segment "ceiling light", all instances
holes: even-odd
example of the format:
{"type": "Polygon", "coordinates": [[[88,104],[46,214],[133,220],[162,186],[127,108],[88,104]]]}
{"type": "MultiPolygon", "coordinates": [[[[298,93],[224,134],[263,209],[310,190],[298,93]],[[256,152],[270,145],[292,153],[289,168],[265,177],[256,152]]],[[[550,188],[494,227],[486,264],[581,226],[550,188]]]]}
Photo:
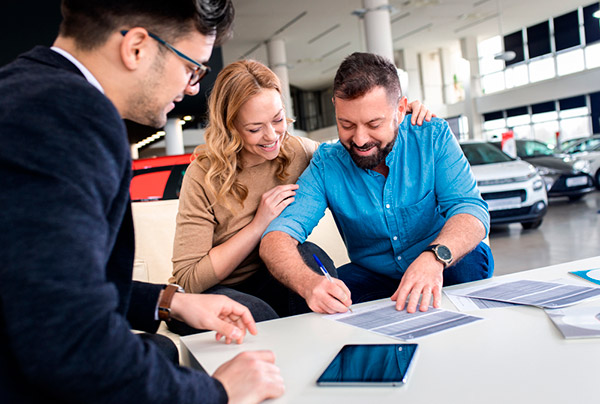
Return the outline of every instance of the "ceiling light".
{"type": "Polygon", "coordinates": [[[183,117],[183,120],[187,122],[191,121],[193,118],[192,116],[188,115],[187,115],[183,117]]]}
{"type": "Polygon", "coordinates": [[[502,52],[494,56],[494,59],[497,60],[501,60],[506,62],[511,61],[516,57],[516,53],[513,51],[504,51],[506,52],[502,52]]]}
{"type": "Polygon", "coordinates": [[[500,53],[494,56],[494,60],[501,60],[507,62],[511,61],[516,58],[516,53],[513,51],[506,51],[504,43],[504,38],[502,26],[502,15],[501,0],[497,0],[497,6],[498,20],[499,32],[503,51],[500,53]]]}

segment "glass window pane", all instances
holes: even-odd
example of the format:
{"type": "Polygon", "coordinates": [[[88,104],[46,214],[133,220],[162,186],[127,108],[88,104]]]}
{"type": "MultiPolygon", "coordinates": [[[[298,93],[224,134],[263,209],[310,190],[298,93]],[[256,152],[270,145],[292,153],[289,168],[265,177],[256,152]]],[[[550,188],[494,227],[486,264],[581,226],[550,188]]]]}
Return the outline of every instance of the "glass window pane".
{"type": "Polygon", "coordinates": [[[590,44],[594,42],[600,41],[600,25],[597,18],[593,17],[593,13],[599,9],[599,5],[597,2],[583,8],[585,34],[586,44],[590,44]]]}
{"type": "Polygon", "coordinates": [[[504,36],[504,47],[506,51],[511,51],[515,52],[516,56],[513,60],[505,62],[508,65],[510,65],[524,61],[524,50],[522,30],[517,32],[504,36]]]}
{"type": "Polygon", "coordinates": [[[529,70],[531,81],[532,83],[548,79],[555,77],[554,58],[545,58],[539,60],[533,61],[529,63],[529,70]]]}
{"type": "Polygon", "coordinates": [[[483,114],[484,121],[491,121],[499,119],[503,119],[504,115],[503,116],[503,111],[496,111],[492,112],[488,112],[483,114]]]}
{"type": "Polygon", "coordinates": [[[529,139],[532,137],[531,130],[531,125],[526,125],[522,126],[516,126],[512,128],[516,139],[529,139]]]}
{"type": "Polygon", "coordinates": [[[483,125],[484,130],[487,131],[498,129],[503,129],[506,127],[506,123],[504,119],[497,119],[499,120],[485,121],[483,125]]]}
{"type": "Polygon", "coordinates": [[[554,18],[554,34],[556,49],[558,51],[580,45],[581,42],[579,28],[578,11],[576,10],[558,17],[554,18]]]}
{"type": "Polygon", "coordinates": [[[480,75],[484,75],[500,71],[504,69],[504,62],[501,60],[497,60],[492,57],[494,56],[489,56],[479,60],[480,75]]]}
{"type": "Polygon", "coordinates": [[[575,117],[589,115],[589,112],[587,107],[582,107],[578,108],[568,109],[566,110],[560,111],[559,116],[561,119],[575,117]]]}
{"type": "Polygon", "coordinates": [[[586,105],[586,99],[585,95],[580,95],[582,96],[577,96],[573,97],[563,98],[559,100],[559,109],[565,111],[563,110],[578,108],[587,106],[586,105]]]}
{"type": "Polygon", "coordinates": [[[563,53],[557,55],[557,65],[558,75],[560,76],[584,70],[584,54],[583,49],[575,49],[577,50],[570,51],[563,53]]]}
{"type": "Polygon", "coordinates": [[[504,72],[498,72],[481,77],[481,84],[483,93],[487,94],[504,90],[505,89],[504,78],[504,72]]]}
{"type": "Polygon", "coordinates": [[[547,54],[551,53],[550,36],[549,21],[545,21],[543,22],[527,28],[527,41],[529,53],[529,58],[533,58],[547,54]]]}
{"type": "Polygon", "coordinates": [[[521,125],[529,124],[531,122],[530,117],[529,115],[520,115],[522,116],[518,116],[507,118],[507,126],[510,127],[515,127],[521,125]]]}
{"type": "Polygon", "coordinates": [[[533,138],[546,143],[556,145],[556,133],[559,129],[558,121],[554,120],[540,123],[536,123],[532,126],[533,128],[533,138]]]}
{"type": "Polygon", "coordinates": [[[506,84],[507,88],[511,88],[528,84],[529,80],[527,66],[525,63],[520,65],[516,66],[506,69],[506,84]]]}
{"type": "Polygon", "coordinates": [[[589,69],[594,68],[600,66],[600,43],[589,46],[587,46],[585,50],[586,68],[589,69]]]}
{"type": "Polygon", "coordinates": [[[548,112],[555,111],[556,109],[555,102],[553,101],[546,101],[548,102],[544,102],[536,104],[531,105],[532,113],[535,114],[548,112]]]}
{"type": "Polygon", "coordinates": [[[561,133],[565,139],[571,138],[588,136],[591,134],[590,127],[590,121],[589,117],[585,116],[586,117],[579,117],[561,120],[560,125],[561,129],[561,133]]]}
{"type": "Polygon", "coordinates": [[[478,45],[478,54],[480,58],[487,57],[492,57],[502,52],[502,47],[501,38],[499,35],[480,42],[478,45]]]}
{"type": "Polygon", "coordinates": [[[558,112],[554,111],[549,111],[551,112],[546,112],[532,115],[532,122],[537,123],[552,121],[556,121],[558,118],[558,112]]]}

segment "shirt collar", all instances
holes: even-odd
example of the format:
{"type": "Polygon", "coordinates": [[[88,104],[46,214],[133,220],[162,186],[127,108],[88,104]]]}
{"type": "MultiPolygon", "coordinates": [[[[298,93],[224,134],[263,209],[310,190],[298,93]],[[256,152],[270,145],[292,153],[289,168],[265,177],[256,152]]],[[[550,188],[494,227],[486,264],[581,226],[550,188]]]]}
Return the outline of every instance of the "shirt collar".
{"type": "Polygon", "coordinates": [[[91,84],[104,94],[104,90],[99,82],[87,68],[79,61],[75,57],[65,50],[55,46],[52,46],[50,49],[62,55],[77,67],[81,72],[89,83],[91,84]]]}

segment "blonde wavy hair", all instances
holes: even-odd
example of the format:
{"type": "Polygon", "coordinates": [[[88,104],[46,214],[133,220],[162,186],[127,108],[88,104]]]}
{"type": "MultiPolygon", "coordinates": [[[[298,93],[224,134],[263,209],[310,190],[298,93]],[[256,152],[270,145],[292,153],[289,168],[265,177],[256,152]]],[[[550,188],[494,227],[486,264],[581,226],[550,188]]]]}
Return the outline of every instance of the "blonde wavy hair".
{"type": "MultiPolygon", "coordinates": [[[[206,144],[195,147],[194,156],[200,161],[204,159],[208,160],[208,169],[205,177],[205,181],[209,192],[216,196],[216,202],[225,204],[231,211],[232,207],[227,202],[226,197],[231,194],[242,206],[248,194],[248,188],[238,181],[237,174],[243,170],[239,154],[244,147],[243,139],[235,127],[235,122],[244,103],[264,89],[274,89],[282,96],[281,85],[277,76],[267,67],[261,63],[253,60],[242,60],[229,64],[218,75],[208,101],[209,115],[209,122],[204,135],[206,144]]],[[[277,177],[281,182],[289,175],[287,171],[291,161],[290,154],[286,141],[290,134],[286,131],[282,137],[279,155],[275,160],[278,165],[277,177]]],[[[288,118],[288,123],[293,122],[288,118]]]]}

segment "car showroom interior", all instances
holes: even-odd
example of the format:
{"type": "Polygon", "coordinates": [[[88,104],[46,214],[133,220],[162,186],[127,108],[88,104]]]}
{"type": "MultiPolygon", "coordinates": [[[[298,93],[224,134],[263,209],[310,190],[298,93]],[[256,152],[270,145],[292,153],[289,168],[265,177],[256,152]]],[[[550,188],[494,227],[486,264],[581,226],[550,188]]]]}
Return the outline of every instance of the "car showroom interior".
{"type": "MultiPolygon", "coordinates": [[[[390,60],[397,70],[403,96],[410,102],[418,100],[437,117],[447,121],[489,210],[490,228],[483,242],[490,247],[494,262],[493,280],[503,276],[518,278],[530,270],[549,269],[540,279],[551,282],[559,279],[581,286],[600,286],[600,2],[578,0],[547,0],[542,2],[520,0],[232,0],[236,14],[231,38],[213,49],[207,64],[211,69],[200,83],[198,96],[186,97],[168,113],[166,124],[159,129],[124,119],[132,158],[132,177],[129,189],[135,230],[135,258],[132,279],[159,284],[173,283],[174,240],[176,237],[180,191],[195,151],[206,146],[204,136],[208,120],[208,100],[220,71],[233,62],[251,58],[269,67],[280,80],[283,110],[287,113],[289,133],[324,145],[339,143],[340,123],[337,120],[334,99],[334,78],[343,59],[356,52],[376,53],[390,60]],[[598,270],[594,280],[573,279],[574,276],[558,270],[598,270]]],[[[579,368],[576,376],[597,378],[600,307],[596,299],[593,319],[587,323],[593,343],[572,344],[565,332],[559,333],[547,316],[528,311],[514,323],[514,329],[525,329],[534,322],[551,331],[549,336],[540,337],[541,331],[522,331],[528,337],[523,349],[512,336],[504,336],[518,363],[504,363],[497,353],[498,366],[488,382],[476,369],[468,370],[480,382],[472,399],[465,392],[466,382],[442,387],[451,397],[445,402],[597,402],[597,393],[591,397],[591,386],[580,391],[574,375],[556,374],[553,380],[533,377],[528,387],[504,388],[518,383],[516,374],[506,383],[501,380],[515,369],[553,368],[542,349],[553,349],[565,364],[569,359],[559,350],[568,345],[574,356],[584,358],[588,349],[596,367],[571,363],[566,368],[579,368]],[[539,337],[541,350],[529,361],[525,359],[539,337]]],[[[425,402],[423,392],[429,376],[422,372],[425,361],[430,364],[431,380],[452,379],[449,374],[434,369],[438,359],[450,347],[439,345],[427,352],[429,336],[419,337],[418,333],[405,337],[424,344],[409,383],[399,392],[371,387],[323,392],[315,380],[334,356],[327,351],[322,362],[315,366],[294,357],[290,346],[283,347],[282,336],[274,346],[288,386],[285,397],[274,402],[425,402]],[[290,382],[289,371],[310,373],[290,382]],[[421,400],[408,400],[410,394],[421,394],[421,400]],[[295,371],[289,362],[299,360],[295,371]]],[[[61,20],[59,0],[32,2],[4,2],[0,67],[37,45],[52,46],[61,20]]],[[[214,338],[193,340],[175,336],[182,364],[214,371],[217,364],[241,351],[214,344],[214,338]],[[212,354],[194,357],[196,350],[212,354]],[[200,366],[196,361],[200,357],[207,361],[200,366]]],[[[351,261],[352,253],[346,250],[346,236],[337,230],[341,220],[328,210],[308,239],[323,248],[337,268],[351,261]]],[[[312,333],[311,323],[296,327],[293,323],[285,323],[292,342],[301,347],[303,333],[312,333]]],[[[469,313],[513,325],[499,308],[469,313]]],[[[267,348],[258,337],[249,336],[244,343],[255,349],[267,348]]],[[[500,338],[495,331],[478,331],[477,339],[500,338]]],[[[276,341],[274,328],[258,329],[276,341]]],[[[444,363],[440,369],[453,369],[459,360],[444,363]]],[[[434,401],[444,400],[442,392],[432,393],[434,401]]],[[[174,334],[161,325],[160,331],[171,338],[174,334]]],[[[448,293],[444,294],[445,307],[451,307],[448,293]]],[[[464,334],[448,340],[459,344],[464,334]]],[[[32,157],[41,153],[32,145],[32,157]]],[[[467,361],[481,354],[467,354],[467,361]]]]}

